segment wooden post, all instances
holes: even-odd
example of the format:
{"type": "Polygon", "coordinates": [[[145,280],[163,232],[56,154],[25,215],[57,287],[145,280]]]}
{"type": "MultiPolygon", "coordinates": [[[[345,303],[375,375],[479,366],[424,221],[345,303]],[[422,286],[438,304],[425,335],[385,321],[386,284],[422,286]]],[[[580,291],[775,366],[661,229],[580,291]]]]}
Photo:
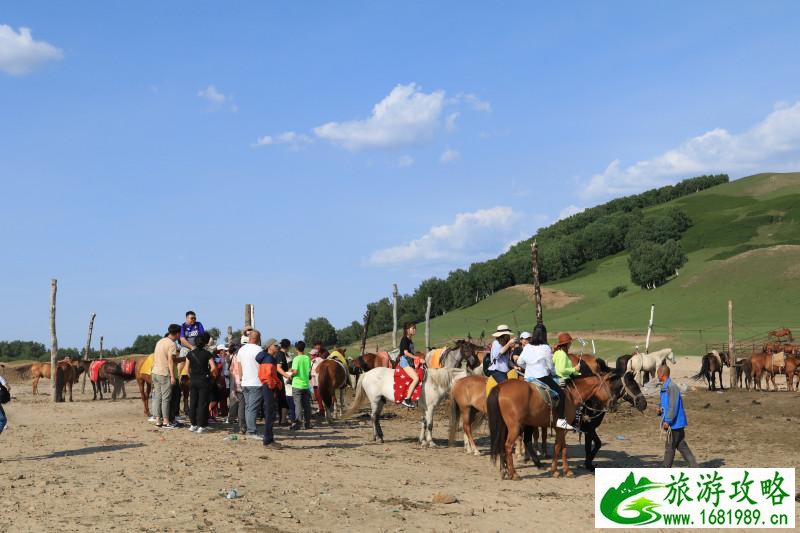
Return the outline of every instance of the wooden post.
{"type": "Polygon", "coordinates": [[[245,304],[244,319],[244,327],[254,327],[253,322],[252,304],[245,304]]]}
{"type": "Polygon", "coordinates": [[[50,356],[51,372],[51,393],[53,401],[55,401],[57,396],[57,390],[55,384],[58,349],[56,330],[56,306],[57,284],[57,279],[53,278],[51,281],[50,302],[50,337],[51,343],[50,356]]]}
{"type": "Polygon", "coordinates": [[[653,328],[654,314],[655,304],[651,304],[650,317],[647,331],[645,349],[645,353],[649,353],[649,348],[651,336],[653,328]]]}
{"type": "Polygon", "coordinates": [[[104,348],[103,347],[104,337],[100,335],[99,357],[101,360],[103,357],[103,352],[104,348]]]}
{"type": "MultiPolygon", "coordinates": [[[[89,323],[88,331],[87,340],[84,352],[83,360],[88,360],[90,348],[93,329],[93,324],[97,313],[92,313],[89,323]]],[[[81,394],[84,394],[85,390],[85,386],[86,376],[87,372],[83,372],[83,375],[81,385],[81,394]]]]}
{"type": "Polygon", "coordinates": [[[360,355],[362,356],[365,354],[368,331],[369,323],[370,325],[371,314],[369,310],[367,310],[364,316],[363,329],[360,350],[360,355]]]}
{"type": "Polygon", "coordinates": [[[730,388],[734,388],[736,380],[734,375],[735,363],[735,354],[733,322],[733,304],[732,300],[728,300],[728,355],[731,366],[730,367],[730,388]]]}
{"type": "Polygon", "coordinates": [[[426,354],[430,350],[431,346],[430,339],[430,317],[432,301],[432,297],[429,296],[427,299],[427,303],[425,319],[425,332],[426,354]]]}
{"type": "Polygon", "coordinates": [[[542,300],[539,276],[538,255],[538,245],[536,241],[534,241],[531,246],[531,255],[532,271],[534,286],[535,305],[536,315],[536,324],[543,324],[542,300]]]}
{"type": "Polygon", "coordinates": [[[595,355],[596,355],[596,349],[595,340],[593,339],[591,340],[592,344],[592,354],[595,355]]]}
{"type": "Polygon", "coordinates": [[[232,326],[228,326],[227,329],[226,340],[226,344],[228,347],[232,343],[233,337],[233,331],[232,326]]]}
{"type": "Polygon", "coordinates": [[[398,304],[398,293],[397,284],[393,284],[393,290],[392,294],[393,300],[393,322],[392,341],[392,345],[393,349],[396,349],[398,345],[396,336],[397,338],[398,304]]]}

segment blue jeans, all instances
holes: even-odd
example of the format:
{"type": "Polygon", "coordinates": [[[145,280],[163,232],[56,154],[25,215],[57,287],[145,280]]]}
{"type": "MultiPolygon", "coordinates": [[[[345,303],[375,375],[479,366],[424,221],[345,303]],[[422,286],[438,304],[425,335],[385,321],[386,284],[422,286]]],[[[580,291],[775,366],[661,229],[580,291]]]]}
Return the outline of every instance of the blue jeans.
{"type": "Polygon", "coordinates": [[[1,405],[0,408],[0,434],[1,434],[7,423],[7,418],[5,414],[4,410],[1,405]]]}
{"type": "Polygon", "coordinates": [[[507,372],[500,371],[498,370],[493,370],[495,371],[491,371],[491,377],[493,377],[498,384],[503,382],[507,380],[507,372]]]}
{"type": "MultiPolygon", "coordinates": [[[[274,436],[273,431],[275,410],[277,401],[276,400],[275,391],[263,384],[262,389],[264,416],[264,429],[263,444],[269,444],[274,441],[274,436]]],[[[282,394],[283,394],[283,391],[278,391],[282,394]]]]}
{"type": "Polygon", "coordinates": [[[260,405],[262,401],[262,386],[248,386],[246,387],[242,387],[245,403],[245,412],[246,432],[249,434],[256,434],[256,420],[260,405]]]}

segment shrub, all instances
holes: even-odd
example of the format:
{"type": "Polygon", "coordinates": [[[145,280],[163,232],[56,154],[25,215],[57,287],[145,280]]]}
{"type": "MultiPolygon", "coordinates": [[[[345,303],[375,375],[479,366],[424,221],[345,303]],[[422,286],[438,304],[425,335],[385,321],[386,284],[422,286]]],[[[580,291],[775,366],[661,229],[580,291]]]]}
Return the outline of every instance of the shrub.
{"type": "Polygon", "coordinates": [[[613,298],[617,296],[622,293],[627,291],[627,287],[623,285],[620,285],[615,287],[609,291],[608,290],[608,294],[609,298],[613,298]]]}

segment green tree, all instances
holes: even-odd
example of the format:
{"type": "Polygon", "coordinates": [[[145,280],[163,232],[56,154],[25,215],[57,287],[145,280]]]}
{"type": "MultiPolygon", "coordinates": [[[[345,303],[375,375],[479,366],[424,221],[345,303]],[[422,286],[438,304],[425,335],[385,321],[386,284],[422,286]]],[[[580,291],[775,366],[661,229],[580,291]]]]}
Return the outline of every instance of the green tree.
{"type": "Polygon", "coordinates": [[[224,340],[221,336],[221,332],[219,328],[213,327],[206,330],[208,332],[212,339],[216,339],[218,341],[224,341],[224,340]]]}
{"type": "Polygon", "coordinates": [[[640,242],[632,249],[628,262],[631,280],[642,288],[654,288],[661,285],[681,267],[686,263],[687,258],[680,244],[672,239],[663,244],[659,244],[655,242],[640,242]]]}
{"type": "Polygon", "coordinates": [[[129,349],[128,353],[143,354],[149,354],[153,353],[157,342],[163,337],[157,334],[145,334],[143,335],[138,335],[129,349]]]}
{"type": "Polygon", "coordinates": [[[350,325],[336,331],[337,343],[340,346],[346,346],[360,341],[363,333],[363,324],[354,320],[350,325]]]}
{"type": "Polygon", "coordinates": [[[306,343],[310,344],[317,341],[322,342],[324,346],[332,346],[337,343],[337,337],[336,330],[326,317],[318,317],[309,319],[306,323],[303,333],[303,337],[306,343]]]}

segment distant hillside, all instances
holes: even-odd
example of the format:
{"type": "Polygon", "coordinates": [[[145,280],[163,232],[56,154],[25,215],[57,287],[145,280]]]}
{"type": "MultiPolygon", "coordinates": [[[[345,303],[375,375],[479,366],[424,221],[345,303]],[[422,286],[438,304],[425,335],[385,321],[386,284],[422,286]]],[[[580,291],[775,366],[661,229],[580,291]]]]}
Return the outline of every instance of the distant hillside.
{"type": "MultiPolygon", "coordinates": [[[[645,215],[677,207],[689,214],[694,224],[679,239],[689,259],[678,276],[656,290],[643,290],[631,283],[627,262],[628,251],[588,263],[571,277],[546,284],[546,288],[568,297],[567,305],[558,305],[556,299],[544,299],[545,321],[550,331],[568,330],[596,340],[599,353],[609,356],[629,350],[637,343],[643,344],[650,304],[656,304],[655,347],[671,345],[683,353],[699,353],[706,343],[721,342],[727,340],[727,299],[734,300],[737,339],[763,337],[766,331],[781,326],[794,327],[800,332],[800,173],[758,174],[685,196],[644,210],[645,215]],[[628,289],[614,298],[608,297],[609,290],[620,285],[628,289]]],[[[472,306],[450,312],[431,320],[432,344],[437,345],[448,339],[470,336],[477,339],[483,331],[488,335],[498,323],[507,323],[515,330],[530,329],[534,322],[534,309],[529,291],[523,285],[501,290],[472,306]]],[[[368,349],[390,345],[390,334],[370,338],[368,349]]],[[[423,329],[419,327],[419,345],[424,344],[423,329]]]]}

